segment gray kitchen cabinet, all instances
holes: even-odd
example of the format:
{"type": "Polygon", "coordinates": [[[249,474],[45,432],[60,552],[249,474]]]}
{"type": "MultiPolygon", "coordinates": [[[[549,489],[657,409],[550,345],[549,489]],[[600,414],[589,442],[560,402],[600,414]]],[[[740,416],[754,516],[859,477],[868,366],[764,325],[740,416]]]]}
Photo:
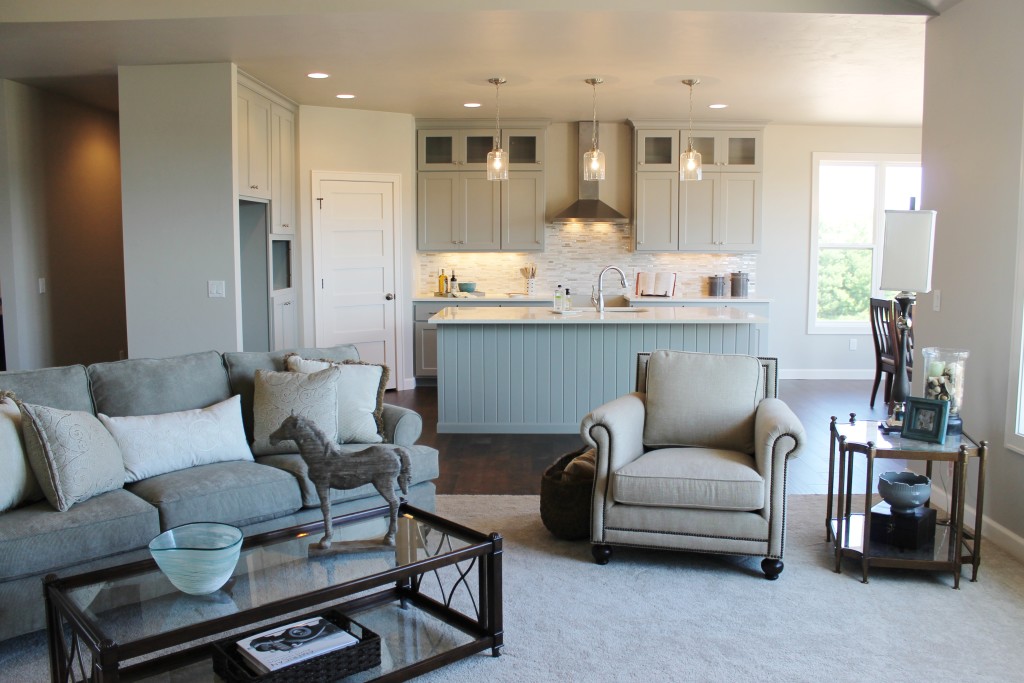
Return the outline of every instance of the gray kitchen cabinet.
{"type": "Polygon", "coordinates": [[[680,184],[678,172],[674,171],[635,173],[635,228],[636,250],[659,252],[679,250],[679,216],[680,184]]]}
{"type": "Polygon", "coordinates": [[[635,135],[636,152],[635,156],[637,172],[670,171],[678,171],[678,159],[680,152],[680,130],[675,129],[637,129],[635,135]]]}
{"type": "Polygon", "coordinates": [[[533,121],[501,129],[502,146],[509,155],[510,180],[497,182],[486,180],[486,158],[493,146],[494,129],[484,122],[477,122],[475,127],[458,126],[452,121],[423,120],[418,122],[417,247],[420,251],[542,251],[544,244],[544,214],[546,202],[543,162],[547,122],[533,121]]]}
{"type": "Polygon", "coordinates": [[[236,117],[238,170],[237,179],[237,193],[242,196],[269,200],[271,191],[271,103],[266,98],[240,84],[237,88],[237,100],[236,117]]]}
{"type": "MultiPolygon", "coordinates": [[[[731,172],[761,171],[761,160],[762,134],[760,130],[716,130],[694,129],[692,134],[693,146],[702,156],[702,165],[706,171],[731,172]]],[[[681,148],[685,148],[687,141],[687,130],[681,130],[681,148]]]]}

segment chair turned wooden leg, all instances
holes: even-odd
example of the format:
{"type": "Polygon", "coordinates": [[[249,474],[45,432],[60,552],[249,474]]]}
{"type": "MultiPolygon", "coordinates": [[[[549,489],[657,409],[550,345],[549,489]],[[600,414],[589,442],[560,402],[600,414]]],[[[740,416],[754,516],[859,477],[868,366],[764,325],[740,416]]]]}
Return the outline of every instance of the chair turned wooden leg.
{"type": "Polygon", "coordinates": [[[602,565],[608,564],[612,554],[612,550],[611,546],[604,544],[596,544],[592,546],[592,554],[597,564],[602,565]]]}
{"type": "Polygon", "coordinates": [[[763,571],[767,580],[776,580],[784,569],[784,564],[781,559],[765,558],[761,564],[762,571],[763,571]]]}
{"type": "Polygon", "coordinates": [[[873,408],[874,406],[881,379],[882,374],[880,368],[876,368],[871,394],[870,403],[870,407],[873,408]]]}

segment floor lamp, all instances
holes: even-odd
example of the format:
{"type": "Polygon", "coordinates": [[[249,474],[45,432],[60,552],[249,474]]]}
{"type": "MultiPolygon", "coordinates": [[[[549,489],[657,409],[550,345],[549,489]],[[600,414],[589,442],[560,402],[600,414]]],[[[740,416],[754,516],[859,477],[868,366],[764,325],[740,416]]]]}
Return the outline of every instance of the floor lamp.
{"type": "Polygon", "coordinates": [[[908,211],[886,210],[885,219],[880,290],[900,290],[895,298],[898,308],[896,323],[896,371],[891,392],[890,415],[886,424],[892,429],[901,429],[907,396],[911,395],[908,368],[910,362],[909,331],[912,325],[912,310],[918,293],[931,292],[931,284],[936,212],[929,210],[908,211]]]}

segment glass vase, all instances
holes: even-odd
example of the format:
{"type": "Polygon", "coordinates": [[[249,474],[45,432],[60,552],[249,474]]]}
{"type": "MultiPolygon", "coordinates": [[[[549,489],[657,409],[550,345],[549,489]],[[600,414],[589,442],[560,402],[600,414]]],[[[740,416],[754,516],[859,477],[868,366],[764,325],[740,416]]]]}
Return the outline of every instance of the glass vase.
{"type": "Polygon", "coordinates": [[[934,347],[922,348],[925,374],[924,387],[924,397],[933,399],[946,400],[950,402],[947,433],[955,434],[962,432],[962,424],[960,416],[964,389],[964,374],[966,361],[969,355],[969,351],[934,347]]]}

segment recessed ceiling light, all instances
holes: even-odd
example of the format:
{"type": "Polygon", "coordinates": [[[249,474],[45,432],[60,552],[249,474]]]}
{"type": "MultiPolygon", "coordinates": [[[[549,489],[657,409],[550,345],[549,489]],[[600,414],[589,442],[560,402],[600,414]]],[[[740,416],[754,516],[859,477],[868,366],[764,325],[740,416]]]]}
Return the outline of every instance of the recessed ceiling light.
{"type": "Polygon", "coordinates": [[[336,95],[336,98],[341,99],[355,99],[356,96],[353,94],[346,93],[343,93],[336,95]]]}
{"type": "Polygon", "coordinates": [[[708,105],[708,108],[713,109],[723,109],[728,107],[728,105],[727,104],[719,103],[714,103],[716,104],[712,104],[708,105]]]}
{"type": "Polygon", "coordinates": [[[478,108],[482,106],[481,103],[473,102],[468,102],[463,105],[466,108],[478,108]]]}
{"type": "Polygon", "coordinates": [[[307,74],[307,77],[314,79],[324,79],[329,78],[329,74],[321,72],[314,72],[307,74]]]}

